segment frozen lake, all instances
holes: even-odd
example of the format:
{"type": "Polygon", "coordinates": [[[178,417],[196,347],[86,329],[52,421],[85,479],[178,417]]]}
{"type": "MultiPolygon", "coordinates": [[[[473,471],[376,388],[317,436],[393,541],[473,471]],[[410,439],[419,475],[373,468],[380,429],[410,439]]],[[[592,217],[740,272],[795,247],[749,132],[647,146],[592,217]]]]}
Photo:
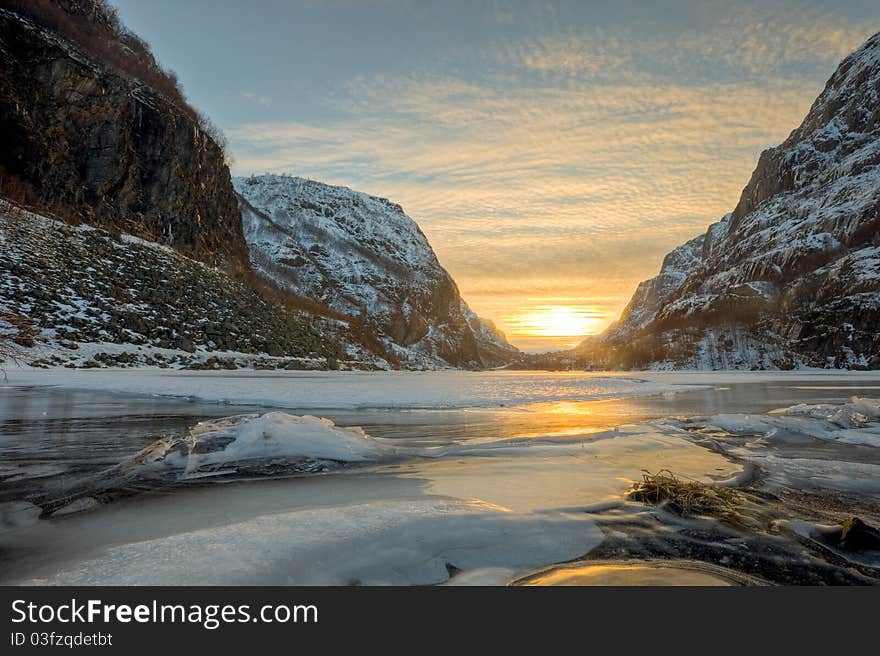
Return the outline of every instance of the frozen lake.
{"type": "MultiPolygon", "coordinates": [[[[880,480],[870,426],[857,428],[856,444],[841,444],[837,433],[817,435],[816,425],[784,424],[785,432],[795,426],[804,439],[754,444],[734,432],[742,424],[751,440],[757,433],[754,416],[799,404],[841,404],[851,397],[880,397],[880,376],[869,373],[811,372],[589,374],[517,372],[351,373],[13,370],[0,390],[0,499],[6,508],[0,533],[0,581],[8,583],[190,583],[195,584],[502,583],[541,567],[580,558],[609,544],[609,514],[644,512],[623,499],[643,470],[669,469],[681,476],[709,482],[736,482],[751,474],[760,457],[778,486],[795,488],[811,471],[820,473],[839,494],[844,481],[869,504],[877,493],[869,482],[880,480]],[[172,486],[139,486],[124,496],[102,494],[88,497],[87,511],[39,519],[25,500],[36,501],[120,463],[152,443],[156,435],[185,435],[201,420],[274,410],[327,417],[341,427],[360,426],[382,455],[319,475],[226,477],[215,482],[183,480],[172,486]],[[707,447],[705,434],[670,418],[736,417],[724,438],[707,447]]],[[[276,437],[290,445],[290,434],[276,437]]]]}

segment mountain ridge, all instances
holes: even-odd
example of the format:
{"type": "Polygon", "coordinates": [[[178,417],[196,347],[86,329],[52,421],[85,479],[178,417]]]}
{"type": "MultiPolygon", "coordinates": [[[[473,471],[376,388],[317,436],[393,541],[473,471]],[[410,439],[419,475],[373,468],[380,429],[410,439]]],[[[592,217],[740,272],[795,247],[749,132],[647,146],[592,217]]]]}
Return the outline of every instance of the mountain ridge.
{"type": "MultiPolygon", "coordinates": [[[[165,348],[180,366],[197,366],[222,356],[231,367],[270,357],[260,367],[328,366],[324,361],[360,368],[431,368],[451,366],[474,368],[502,365],[517,353],[491,325],[472,314],[416,224],[394,203],[347,190],[348,200],[380,205],[395,226],[409,236],[403,241],[376,233],[371,241],[346,240],[345,256],[316,272],[314,286],[286,286],[265,267],[251,266],[252,254],[244,232],[254,214],[233,189],[221,135],[186,99],[174,76],[158,64],[147,44],[124,26],[105,0],[0,0],[0,200],[0,239],[8,251],[0,266],[6,277],[0,287],[0,340],[15,340],[25,349],[47,347],[68,364],[83,366],[82,353],[98,349],[86,365],[115,362],[107,353],[125,351],[125,363],[144,364],[144,352],[165,348]],[[338,274],[348,268],[347,259],[380,263],[371,270],[376,280],[361,280],[356,293],[346,293],[338,274]],[[100,263],[88,266],[81,245],[85,243],[110,254],[119,271],[100,263]],[[152,245],[170,248],[181,257],[157,257],[161,250],[140,249],[133,237],[152,245]],[[129,262],[140,257],[166,270],[150,273],[129,262]],[[78,287],[67,289],[58,273],[66,265],[78,287]],[[376,284],[391,290],[410,289],[414,294],[385,297],[376,284]],[[371,302],[383,297],[384,311],[370,311],[371,302]],[[312,358],[319,364],[278,359],[312,358]],[[149,289],[151,280],[170,289],[149,289]]],[[[308,245],[316,251],[291,254],[313,264],[341,237],[314,223],[308,245]]],[[[269,224],[263,226],[284,238],[281,224],[269,224]]],[[[41,360],[28,350],[21,357],[31,361],[41,360]]]]}
{"type": "Polygon", "coordinates": [[[0,4],[0,187],[3,197],[75,223],[83,222],[174,246],[179,251],[203,261],[241,269],[248,261],[236,200],[222,147],[215,132],[183,98],[173,78],[160,69],[144,43],[112,21],[105,4],[96,0],[41,0],[32,4],[3,0],[0,4]],[[93,54],[104,54],[107,60],[97,60],[93,54]],[[131,53],[114,58],[109,53],[131,53]],[[139,59],[133,48],[139,44],[139,59]]]}
{"type": "Polygon", "coordinates": [[[440,263],[421,229],[395,202],[352,189],[291,176],[267,175],[234,178],[234,186],[241,199],[244,229],[253,268],[280,287],[300,295],[318,299],[338,312],[361,318],[372,325],[394,355],[417,366],[453,366],[480,367],[504,365],[518,353],[494,326],[476,316],[462,298],[455,282],[440,263]]]}
{"type": "Polygon", "coordinates": [[[799,366],[861,368],[880,368],[880,139],[880,34],[876,34],[840,63],[802,122],[781,145],[764,150],[734,210],[702,234],[673,250],[665,259],[659,275],[641,283],[618,321],[599,336],[585,340],[572,356],[581,362],[623,368],[790,368],[799,366]]]}

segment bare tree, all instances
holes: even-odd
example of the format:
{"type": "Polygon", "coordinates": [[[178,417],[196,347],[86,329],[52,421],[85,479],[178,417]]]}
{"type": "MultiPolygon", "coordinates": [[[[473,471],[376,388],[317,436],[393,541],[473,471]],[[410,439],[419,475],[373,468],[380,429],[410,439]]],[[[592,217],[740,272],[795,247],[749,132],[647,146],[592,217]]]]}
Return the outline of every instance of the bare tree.
{"type": "Polygon", "coordinates": [[[0,373],[5,381],[8,379],[5,367],[6,363],[19,364],[25,354],[23,349],[10,339],[4,337],[0,337],[0,373]]]}

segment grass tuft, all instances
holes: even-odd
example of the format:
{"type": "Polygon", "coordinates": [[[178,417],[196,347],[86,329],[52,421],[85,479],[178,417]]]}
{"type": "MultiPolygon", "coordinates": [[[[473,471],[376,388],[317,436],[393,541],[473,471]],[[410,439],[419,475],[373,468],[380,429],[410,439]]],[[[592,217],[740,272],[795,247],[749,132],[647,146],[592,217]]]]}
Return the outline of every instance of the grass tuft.
{"type": "Polygon", "coordinates": [[[696,481],[682,480],[666,468],[655,473],[645,470],[641,482],[635,484],[629,494],[630,498],[647,503],[662,505],[666,508],[681,515],[712,515],[739,525],[741,519],[737,511],[743,500],[742,496],[734,490],[729,488],[704,484],[696,481]]]}

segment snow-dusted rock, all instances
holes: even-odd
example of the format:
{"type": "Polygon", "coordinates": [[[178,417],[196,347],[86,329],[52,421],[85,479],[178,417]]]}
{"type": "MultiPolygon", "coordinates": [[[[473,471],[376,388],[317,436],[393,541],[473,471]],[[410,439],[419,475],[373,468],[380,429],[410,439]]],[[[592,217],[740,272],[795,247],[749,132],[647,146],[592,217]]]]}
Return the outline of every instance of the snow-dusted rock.
{"type": "Polygon", "coordinates": [[[641,284],[619,321],[598,339],[584,343],[583,351],[590,357],[623,367],[679,366],[701,368],[783,368],[800,365],[875,368],[880,366],[880,89],[880,33],[841,63],[803,122],[781,145],[763,152],[735,210],[703,234],[670,252],[658,276],[641,284]]]}
{"type": "Polygon", "coordinates": [[[461,298],[454,281],[442,267],[418,225],[395,202],[347,189],[291,176],[265,175],[233,180],[241,201],[244,229],[253,268],[280,287],[306,298],[315,299],[337,312],[360,319],[384,341],[393,356],[405,362],[427,366],[491,366],[505,362],[517,353],[494,327],[476,317],[461,298]]]}

